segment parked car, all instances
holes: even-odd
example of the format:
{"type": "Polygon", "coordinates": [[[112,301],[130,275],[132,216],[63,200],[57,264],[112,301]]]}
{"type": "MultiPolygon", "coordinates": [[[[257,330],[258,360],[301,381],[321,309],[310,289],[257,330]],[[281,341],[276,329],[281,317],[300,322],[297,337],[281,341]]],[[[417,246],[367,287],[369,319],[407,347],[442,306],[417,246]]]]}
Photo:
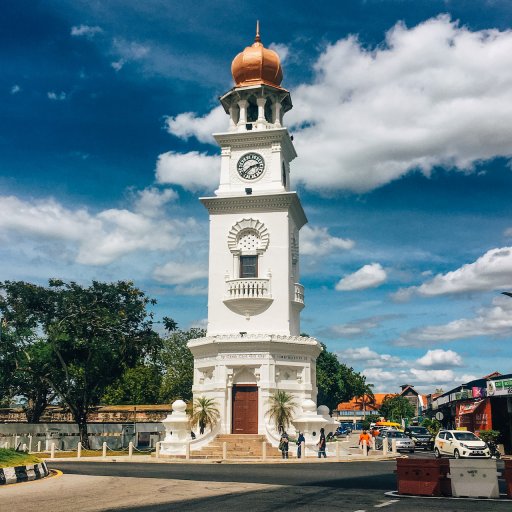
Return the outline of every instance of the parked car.
{"type": "Polygon", "coordinates": [[[411,427],[406,427],[404,433],[414,441],[416,449],[422,448],[425,450],[433,450],[434,446],[434,436],[430,433],[426,427],[416,426],[409,426],[411,427]]]}
{"type": "Polygon", "coordinates": [[[377,437],[375,437],[375,449],[382,449],[384,443],[388,443],[388,449],[391,450],[392,448],[392,440],[395,439],[396,441],[396,447],[397,451],[408,451],[413,454],[415,450],[415,445],[414,441],[407,436],[402,432],[396,430],[386,429],[388,430],[381,431],[377,437]]]}
{"type": "Polygon", "coordinates": [[[491,454],[490,450],[486,443],[479,438],[472,432],[468,431],[448,430],[441,430],[437,435],[435,439],[434,452],[436,459],[443,455],[457,458],[490,458],[491,454]]]}
{"type": "Polygon", "coordinates": [[[348,436],[351,432],[351,430],[341,426],[337,428],[338,429],[334,432],[334,436],[337,437],[344,437],[348,436]]]}

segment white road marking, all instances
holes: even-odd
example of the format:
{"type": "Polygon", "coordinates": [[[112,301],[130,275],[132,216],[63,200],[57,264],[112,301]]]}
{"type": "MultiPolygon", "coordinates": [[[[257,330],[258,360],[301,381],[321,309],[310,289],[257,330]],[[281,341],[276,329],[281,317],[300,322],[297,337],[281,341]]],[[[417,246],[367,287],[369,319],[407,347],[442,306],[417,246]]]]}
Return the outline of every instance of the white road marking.
{"type": "Polygon", "coordinates": [[[386,502],[385,502],[378,505],[375,505],[374,508],[381,508],[390,505],[399,501],[400,500],[391,500],[386,502]]]}
{"type": "Polygon", "coordinates": [[[355,510],[357,511],[353,511],[356,512],[367,512],[364,510],[355,510]]]}

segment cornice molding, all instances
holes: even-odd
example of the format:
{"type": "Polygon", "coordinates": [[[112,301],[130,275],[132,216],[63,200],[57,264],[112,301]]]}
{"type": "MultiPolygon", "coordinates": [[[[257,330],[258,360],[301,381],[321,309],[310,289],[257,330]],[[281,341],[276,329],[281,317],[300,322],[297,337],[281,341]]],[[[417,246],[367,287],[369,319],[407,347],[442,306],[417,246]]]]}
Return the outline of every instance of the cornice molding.
{"type": "Polygon", "coordinates": [[[289,211],[293,218],[298,229],[307,223],[307,218],[301,204],[297,194],[294,192],[288,192],[279,194],[257,195],[259,194],[252,195],[221,197],[206,197],[200,198],[201,203],[206,207],[210,214],[243,213],[248,212],[289,211]]]}

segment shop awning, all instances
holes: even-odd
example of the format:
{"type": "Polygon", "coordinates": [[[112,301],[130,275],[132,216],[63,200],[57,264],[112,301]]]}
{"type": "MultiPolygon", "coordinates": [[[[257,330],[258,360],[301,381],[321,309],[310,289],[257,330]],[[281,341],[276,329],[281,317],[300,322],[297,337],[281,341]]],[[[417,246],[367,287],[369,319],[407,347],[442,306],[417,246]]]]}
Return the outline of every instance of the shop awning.
{"type": "Polygon", "coordinates": [[[470,414],[474,412],[484,401],[485,400],[479,400],[474,402],[466,404],[460,404],[459,409],[459,414],[470,414]]]}

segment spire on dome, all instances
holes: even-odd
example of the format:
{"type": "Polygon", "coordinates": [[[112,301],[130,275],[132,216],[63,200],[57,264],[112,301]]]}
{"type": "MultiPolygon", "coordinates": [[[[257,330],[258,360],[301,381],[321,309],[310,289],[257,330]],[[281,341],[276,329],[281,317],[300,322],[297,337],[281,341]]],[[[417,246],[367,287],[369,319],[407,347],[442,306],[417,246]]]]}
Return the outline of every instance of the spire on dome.
{"type": "Polygon", "coordinates": [[[242,87],[261,84],[264,84],[279,88],[283,78],[282,70],[279,56],[275,51],[265,48],[261,42],[259,20],[256,21],[256,34],[254,42],[251,46],[246,47],[243,51],[236,56],[232,63],[232,74],[237,87],[242,87]]]}

